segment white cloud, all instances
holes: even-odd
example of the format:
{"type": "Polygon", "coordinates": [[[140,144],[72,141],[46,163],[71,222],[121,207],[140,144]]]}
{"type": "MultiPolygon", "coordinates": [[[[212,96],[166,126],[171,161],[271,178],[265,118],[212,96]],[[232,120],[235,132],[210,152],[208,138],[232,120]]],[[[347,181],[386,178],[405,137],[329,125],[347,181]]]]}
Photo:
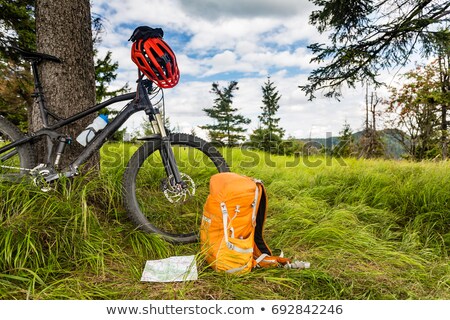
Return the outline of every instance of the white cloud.
{"type": "Polygon", "coordinates": [[[191,58],[185,54],[177,54],[177,62],[180,69],[181,76],[186,75],[197,76],[199,77],[205,74],[208,70],[208,66],[205,65],[202,60],[196,59],[191,58]]]}
{"type": "Polygon", "coordinates": [[[181,8],[177,0],[92,0],[93,6],[91,11],[99,14],[106,18],[110,25],[114,28],[124,24],[139,26],[139,25],[168,26],[175,28],[180,28],[188,24],[190,19],[181,8]]]}
{"type": "MultiPolygon", "coordinates": [[[[181,82],[174,88],[166,91],[166,111],[173,125],[186,132],[194,128],[201,135],[206,136],[197,127],[211,122],[201,109],[212,106],[213,97],[210,92],[212,81],[218,81],[224,85],[230,80],[237,80],[240,88],[235,96],[234,103],[244,115],[252,119],[249,129],[257,128],[262,95],[261,88],[269,74],[282,95],[279,112],[281,126],[285,128],[288,134],[300,137],[316,136],[325,137],[326,131],[337,135],[346,119],[355,131],[360,128],[364,114],[364,93],[360,90],[344,90],[345,98],[342,102],[320,98],[310,103],[298,86],[305,83],[309,71],[315,66],[310,65],[311,53],[305,48],[308,43],[326,41],[326,36],[319,34],[307,21],[313,6],[308,0],[227,0],[193,0],[189,1],[173,0],[93,0],[92,12],[102,15],[105,19],[106,31],[103,35],[103,41],[99,49],[102,54],[112,50],[112,59],[119,62],[120,67],[118,77],[112,88],[119,88],[127,82],[133,87],[137,75],[136,68],[131,59],[128,39],[136,26],[145,25],[164,28],[165,38],[176,52],[181,72],[181,82]]],[[[130,127],[138,127],[141,117],[132,118],[130,127]]]]}
{"type": "Polygon", "coordinates": [[[274,16],[282,18],[293,15],[305,10],[305,7],[312,7],[303,1],[293,0],[280,0],[276,1],[270,0],[246,0],[234,1],[212,0],[197,0],[183,1],[179,0],[184,10],[196,16],[206,17],[208,19],[216,19],[224,16],[241,17],[266,16],[274,16]]]}

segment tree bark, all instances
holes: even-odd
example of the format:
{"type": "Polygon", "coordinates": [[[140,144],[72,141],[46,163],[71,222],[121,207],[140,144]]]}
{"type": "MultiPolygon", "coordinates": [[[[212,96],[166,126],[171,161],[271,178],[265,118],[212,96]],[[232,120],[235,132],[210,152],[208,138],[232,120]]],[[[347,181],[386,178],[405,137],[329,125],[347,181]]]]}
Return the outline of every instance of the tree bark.
{"type": "MultiPolygon", "coordinates": [[[[95,104],[95,77],[91,23],[90,4],[89,0],[36,0],[36,23],[37,51],[55,56],[61,59],[62,63],[43,61],[38,68],[49,111],[61,118],[67,118],[95,104]]],[[[77,156],[82,148],[75,140],[76,136],[91,122],[95,115],[83,119],[74,124],[61,129],[63,133],[69,135],[73,140],[72,144],[66,147],[61,165],[66,166],[77,156]]],[[[35,105],[32,112],[30,128],[36,130],[42,128],[42,123],[37,105],[35,105]]],[[[44,162],[43,145],[37,145],[37,152],[40,162],[44,162]]],[[[86,167],[91,167],[98,162],[95,156],[86,167]]],[[[50,117],[49,122],[51,125],[55,120],[50,117]]]]}
{"type": "Polygon", "coordinates": [[[442,160],[446,160],[448,156],[448,125],[447,121],[448,101],[448,96],[450,88],[450,53],[445,54],[441,54],[438,59],[439,59],[440,78],[442,95],[445,100],[441,106],[441,152],[442,160]]]}

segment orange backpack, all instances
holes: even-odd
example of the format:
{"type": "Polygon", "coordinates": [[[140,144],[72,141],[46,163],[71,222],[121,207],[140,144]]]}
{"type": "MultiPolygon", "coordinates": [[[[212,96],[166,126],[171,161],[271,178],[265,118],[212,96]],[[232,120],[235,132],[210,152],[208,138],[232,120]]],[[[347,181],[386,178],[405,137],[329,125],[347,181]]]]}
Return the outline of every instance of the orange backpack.
{"type": "Polygon", "coordinates": [[[201,247],[207,261],[214,270],[232,273],[238,272],[242,273],[247,272],[256,267],[265,267],[286,265],[291,260],[280,256],[273,256],[263,237],[263,229],[267,211],[267,196],[264,186],[261,181],[231,172],[219,173],[210,178],[210,193],[204,206],[200,235],[201,247]]]}

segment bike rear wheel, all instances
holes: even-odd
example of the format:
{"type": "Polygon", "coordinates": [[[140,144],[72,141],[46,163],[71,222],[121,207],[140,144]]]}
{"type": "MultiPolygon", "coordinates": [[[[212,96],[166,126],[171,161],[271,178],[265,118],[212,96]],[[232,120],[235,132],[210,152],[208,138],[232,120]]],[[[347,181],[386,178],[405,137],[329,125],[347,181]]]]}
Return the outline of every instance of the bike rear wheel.
{"type": "Polygon", "coordinates": [[[132,157],[128,163],[124,175],[123,185],[124,191],[124,204],[130,218],[142,231],[153,233],[157,233],[169,241],[179,243],[188,243],[197,241],[199,228],[203,210],[203,206],[209,193],[209,180],[211,176],[219,172],[228,172],[229,168],[219,151],[210,144],[199,138],[185,134],[171,134],[169,138],[177,165],[186,187],[181,190],[174,189],[170,184],[172,177],[168,177],[162,161],[160,152],[162,145],[161,139],[150,140],[143,144],[132,157]]]}
{"type": "MultiPolygon", "coordinates": [[[[13,149],[0,153],[0,181],[13,181],[20,180],[23,176],[28,174],[30,169],[35,168],[35,157],[30,143],[25,143],[13,149]]],[[[0,148],[14,141],[24,138],[24,136],[17,127],[4,118],[0,116],[0,148]]]]}

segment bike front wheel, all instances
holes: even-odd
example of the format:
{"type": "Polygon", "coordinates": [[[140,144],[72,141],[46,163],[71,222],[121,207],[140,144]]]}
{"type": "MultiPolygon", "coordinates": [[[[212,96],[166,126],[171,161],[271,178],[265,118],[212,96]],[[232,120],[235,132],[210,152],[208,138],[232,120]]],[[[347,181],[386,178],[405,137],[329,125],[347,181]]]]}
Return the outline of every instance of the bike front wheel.
{"type": "Polygon", "coordinates": [[[124,191],[124,205],[131,220],[144,232],[157,233],[169,241],[179,243],[188,243],[197,241],[199,228],[203,211],[203,206],[209,193],[209,181],[211,176],[219,172],[228,172],[229,168],[219,151],[212,145],[197,137],[185,134],[171,134],[169,138],[172,150],[184,185],[182,189],[173,187],[173,177],[167,175],[161,156],[162,141],[158,139],[147,141],[137,150],[128,163],[124,175],[123,185],[124,191]]]}

